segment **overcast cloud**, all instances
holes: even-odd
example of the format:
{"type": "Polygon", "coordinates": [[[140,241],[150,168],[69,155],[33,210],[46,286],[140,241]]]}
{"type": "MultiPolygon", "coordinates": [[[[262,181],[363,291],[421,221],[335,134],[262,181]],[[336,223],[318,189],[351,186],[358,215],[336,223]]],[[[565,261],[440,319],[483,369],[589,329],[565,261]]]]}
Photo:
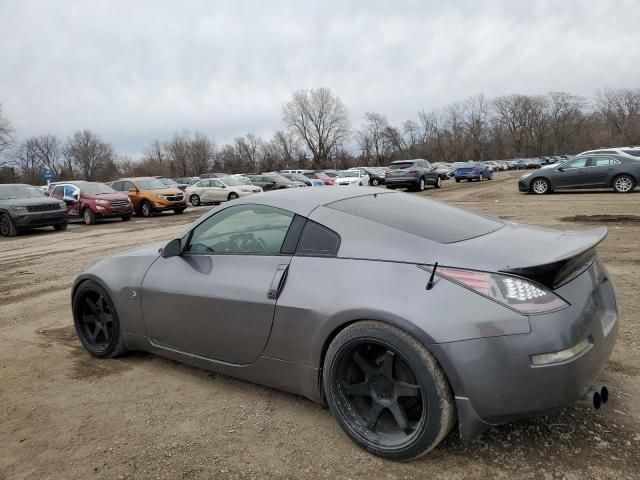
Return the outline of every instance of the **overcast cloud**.
{"type": "Polygon", "coordinates": [[[310,1],[27,1],[0,0],[0,102],[20,138],[49,132],[65,137],[77,129],[89,128],[113,144],[117,151],[137,155],[154,139],[168,139],[175,130],[199,130],[222,143],[249,132],[268,137],[282,127],[281,108],[296,88],[330,87],[346,104],[355,127],[366,110],[385,114],[393,124],[415,117],[418,110],[434,108],[482,91],[490,97],[510,93],[544,93],[550,90],[565,90],[591,97],[599,87],[640,87],[638,1],[390,1],[384,2],[310,1]]]}

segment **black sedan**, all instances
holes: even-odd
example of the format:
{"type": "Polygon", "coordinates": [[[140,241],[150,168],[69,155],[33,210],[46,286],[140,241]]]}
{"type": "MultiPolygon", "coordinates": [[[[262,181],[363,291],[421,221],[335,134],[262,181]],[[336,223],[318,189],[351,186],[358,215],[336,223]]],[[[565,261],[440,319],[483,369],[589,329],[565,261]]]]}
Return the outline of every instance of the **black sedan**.
{"type": "Polygon", "coordinates": [[[522,176],[519,181],[519,191],[524,192],[542,194],[550,193],[555,190],[568,189],[612,188],[619,193],[627,193],[632,191],[636,186],[640,177],[640,161],[616,155],[593,155],[589,156],[579,156],[555,168],[544,168],[532,173],[528,173],[522,176]]]}

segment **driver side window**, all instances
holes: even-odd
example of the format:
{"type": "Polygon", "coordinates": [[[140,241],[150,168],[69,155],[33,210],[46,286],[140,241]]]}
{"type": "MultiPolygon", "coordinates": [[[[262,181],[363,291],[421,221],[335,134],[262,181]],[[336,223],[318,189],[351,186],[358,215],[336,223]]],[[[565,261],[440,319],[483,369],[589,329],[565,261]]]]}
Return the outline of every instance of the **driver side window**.
{"type": "Polygon", "coordinates": [[[185,253],[204,254],[226,253],[231,254],[255,254],[272,255],[279,254],[294,215],[292,212],[272,207],[261,205],[237,205],[223,210],[209,218],[195,228],[185,253]]]}
{"type": "Polygon", "coordinates": [[[588,160],[588,157],[581,157],[568,162],[561,166],[565,169],[570,169],[581,168],[585,167],[588,160]]]}

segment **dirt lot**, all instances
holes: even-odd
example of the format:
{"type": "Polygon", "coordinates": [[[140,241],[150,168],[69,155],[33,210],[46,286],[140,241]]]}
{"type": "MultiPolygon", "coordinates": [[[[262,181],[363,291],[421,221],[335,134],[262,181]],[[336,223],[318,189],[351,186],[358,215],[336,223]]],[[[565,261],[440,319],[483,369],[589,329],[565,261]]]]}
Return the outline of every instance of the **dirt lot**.
{"type": "Polygon", "coordinates": [[[327,410],[301,398],[138,353],[116,360],[97,361],[84,352],[74,334],[69,304],[69,288],[75,276],[94,260],[132,247],[173,237],[204,210],[192,210],[181,216],[167,214],[147,220],[115,221],[94,226],[72,225],[65,233],[44,232],[0,241],[0,479],[29,478],[376,478],[395,479],[428,478],[565,478],[569,479],[640,478],[640,274],[640,191],[623,196],[610,193],[567,193],[536,197],[517,193],[514,173],[500,172],[493,181],[472,184],[447,182],[439,192],[430,190],[425,194],[510,220],[564,229],[576,229],[607,225],[610,235],[599,251],[613,277],[617,290],[621,318],[620,339],[601,379],[613,391],[608,407],[598,413],[572,407],[558,414],[499,427],[475,441],[461,441],[454,433],[430,455],[411,463],[388,463],[360,451],[341,431],[327,410]]]}

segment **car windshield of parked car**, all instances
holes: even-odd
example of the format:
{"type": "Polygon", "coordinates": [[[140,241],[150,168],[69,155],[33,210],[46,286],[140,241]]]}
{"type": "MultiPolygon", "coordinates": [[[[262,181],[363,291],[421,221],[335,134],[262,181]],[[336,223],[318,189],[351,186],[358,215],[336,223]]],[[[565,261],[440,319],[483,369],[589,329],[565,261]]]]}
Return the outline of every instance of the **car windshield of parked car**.
{"type": "Polygon", "coordinates": [[[339,176],[344,178],[345,177],[358,177],[360,176],[360,172],[358,171],[343,171],[341,172],[340,172],[339,176]]]}
{"type": "Polygon", "coordinates": [[[327,207],[347,213],[418,236],[441,243],[452,243],[466,240],[491,233],[503,227],[505,222],[450,205],[422,197],[401,193],[386,193],[346,199],[331,203],[327,207]]]}
{"type": "Polygon", "coordinates": [[[238,178],[232,177],[229,177],[225,178],[217,179],[222,183],[227,186],[235,186],[246,185],[238,178]]]}
{"type": "Polygon", "coordinates": [[[144,180],[140,181],[137,181],[137,184],[140,189],[148,190],[159,189],[163,189],[167,188],[167,185],[158,180],[144,180]]]}
{"type": "Polygon", "coordinates": [[[105,184],[101,183],[85,183],[80,185],[82,192],[93,195],[111,194],[118,193],[117,191],[105,184]]]}
{"type": "Polygon", "coordinates": [[[196,254],[219,253],[258,254],[272,255],[279,253],[294,215],[289,211],[262,205],[238,205],[223,210],[208,218],[194,229],[187,252],[196,254]]]}
{"type": "Polygon", "coordinates": [[[278,183],[291,183],[291,180],[281,175],[269,175],[264,178],[268,181],[272,181],[278,183]]]}
{"type": "Polygon", "coordinates": [[[409,168],[414,166],[414,162],[400,162],[396,163],[393,163],[389,165],[390,170],[391,169],[402,169],[409,168]]]}
{"type": "Polygon", "coordinates": [[[0,185],[0,200],[18,199],[23,198],[40,197],[44,197],[46,196],[41,190],[36,187],[24,185],[0,185]]]}

